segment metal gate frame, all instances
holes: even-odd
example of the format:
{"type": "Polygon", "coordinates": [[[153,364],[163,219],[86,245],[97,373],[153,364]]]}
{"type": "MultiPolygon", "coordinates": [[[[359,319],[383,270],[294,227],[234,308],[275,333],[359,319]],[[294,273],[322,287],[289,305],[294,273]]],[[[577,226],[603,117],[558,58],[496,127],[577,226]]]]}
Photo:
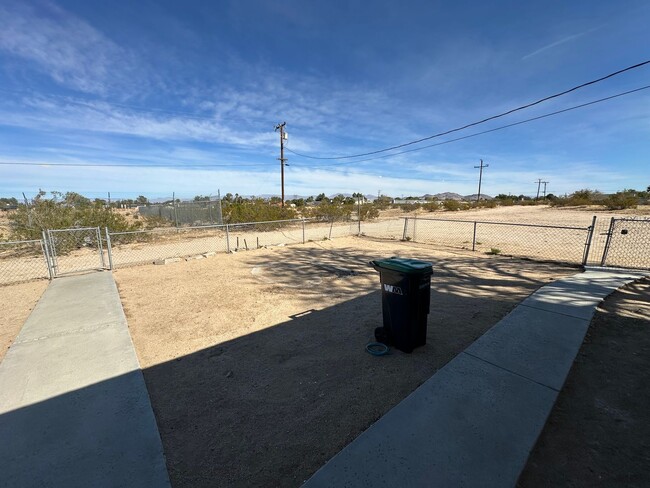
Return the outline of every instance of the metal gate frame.
{"type": "MultiPolygon", "coordinates": [[[[603,252],[602,258],[600,262],[601,267],[607,267],[607,260],[612,244],[617,221],[618,222],[638,222],[645,223],[650,226],[650,219],[626,218],[625,217],[621,218],[611,217],[610,224],[607,233],[606,232],[607,237],[603,252]]],[[[643,266],[615,265],[613,266],[635,269],[650,269],[650,268],[643,266]]],[[[627,234],[627,230],[623,230],[620,234],[627,234]]]]}
{"type": "Polygon", "coordinates": [[[43,232],[43,236],[45,251],[48,258],[48,266],[52,278],[73,273],[96,270],[98,269],[97,267],[88,266],[84,266],[68,271],[61,272],[59,266],[59,253],[57,250],[55,235],[58,234],[85,231],[94,231],[96,242],[95,247],[99,255],[99,270],[100,269],[106,269],[106,265],[104,256],[101,232],[99,227],[78,227],[80,228],[57,229],[49,229],[43,232]]]}

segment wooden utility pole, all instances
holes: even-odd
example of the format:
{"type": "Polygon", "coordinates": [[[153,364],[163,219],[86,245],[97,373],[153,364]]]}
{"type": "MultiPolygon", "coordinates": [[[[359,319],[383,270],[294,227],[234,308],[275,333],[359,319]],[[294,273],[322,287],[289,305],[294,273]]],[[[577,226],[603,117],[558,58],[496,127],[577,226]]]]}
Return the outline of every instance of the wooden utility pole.
{"type": "Polygon", "coordinates": [[[544,184],[543,195],[543,199],[546,200],[546,193],[547,183],[548,185],[549,181],[542,181],[543,186],[544,184]]]}
{"type": "Polygon", "coordinates": [[[284,178],[284,166],[287,159],[284,156],[284,141],[287,137],[285,130],[286,122],[276,125],[275,130],[280,132],[280,158],[279,158],[281,165],[281,204],[283,208],[285,203],[284,178]]]}
{"type": "Polygon", "coordinates": [[[540,189],[542,181],[540,177],[537,181],[538,185],[536,197],[536,202],[539,198],[540,189]]]}
{"type": "Polygon", "coordinates": [[[480,201],[481,190],[482,176],[483,167],[484,168],[489,167],[489,165],[487,164],[483,164],[483,160],[481,158],[479,166],[474,166],[474,168],[479,169],[480,167],[479,182],[478,188],[477,203],[480,201]]]}

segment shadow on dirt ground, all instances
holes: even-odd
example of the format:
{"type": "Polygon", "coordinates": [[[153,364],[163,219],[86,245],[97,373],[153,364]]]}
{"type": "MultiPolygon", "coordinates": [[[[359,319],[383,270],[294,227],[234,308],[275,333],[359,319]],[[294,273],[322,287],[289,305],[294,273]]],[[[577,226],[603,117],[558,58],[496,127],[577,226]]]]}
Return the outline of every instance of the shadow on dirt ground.
{"type": "MultiPolygon", "coordinates": [[[[293,248],[289,259],[251,253],[246,261],[255,271],[249,277],[272,286],[286,286],[290,292],[305,295],[305,304],[320,304],[320,297],[337,298],[336,303],[323,307],[307,307],[284,322],[143,370],[165,449],[170,476],[175,487],[239,486],[244,487],[299,486],[319,467],[510,311],[521,300],[546,282],[539,278],[541,271],[557,275],[558,266],[495,258],[482,260],[480,272],[474,257],[460,256],[435,260],[427,341],[427,345],[409,354],[393,351],[386,357],[373,357],[364,351],[365,344],[372,339],[374,328],[382,323],[378,274],[368,266],[369,252],[351,248],[293,248]]],[[[431,260],[431,254],[414,255],[413,248],[408,256],[431,260]]],[[[574,268],[565,268],[563,274],[574,274],[574,268]]]]}
{"type": "Polygon", "coordinates": [[[650,482],[650,391],[646,385],[650,368],[650,278],[629,285],[614,293],[598,308],[583,344],[555,406],[519,480],[518,486],[522,488],[557,487],[648,487],[650,482]]]}

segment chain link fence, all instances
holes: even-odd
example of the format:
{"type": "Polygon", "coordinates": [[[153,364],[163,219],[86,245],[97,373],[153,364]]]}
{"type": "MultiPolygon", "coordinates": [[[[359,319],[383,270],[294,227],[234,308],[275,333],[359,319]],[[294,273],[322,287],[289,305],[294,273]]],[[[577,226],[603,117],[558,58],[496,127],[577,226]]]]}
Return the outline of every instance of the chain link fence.
{"type": "Polygon", "coordinates": [[[410,241],[447,248],[567,263],[650,269],[650,219],[615,218],[610,221],[592,219],[592,226],[563,226],[507,222],[407,217],[372,221],[326,221],[302,219],[146,230],[126,232],[111,232],[107,229],[83,228],[44,231],[43,240],[0,242],[0,285],[60,276],[69,273],[97,269],[110,269],[182,259],[199,259],[214,254],[310,242],[357,235],[375,238],[410,241]]]}
{"type": "Polygon", "coordinates": [[[57,276],[84,271],[103,269],[107,267],[103,250],[103,245],[99,227],[79,228],[49,230],[45,231],[45,248],[49,257],[53,275],[57,276]]]}
{"type": "Polygon", "coordinates": [[[5,285],[30,281],[36,279],[45,279],[50,278],[49,268],[42,240],[27,240],[25,241],[20,241],[0,242],[0,286],[5,285]]]}
{"type": "Polygon", "coordinates": [[[115,268],[144,264],[149,264],[167,259],[198,257],[208,253],[227,252],[227,237],[226,226],[220,225],[211,226],[172,228],[165,228],[150,230],[123,232],[105,232],[105,238],[109,255],[110,267],[115,268]]]}
{"type": "Polygon", "coordinates": [[[223,224],[222,209],[221,200],[215,201],[181,202],[170,204],[149,205],[138,207],[138,213],[144,217],[153,217],[166,220],[177,226],[187,225],[192,226],[215,225],[219,225],[223,224]]]}
{"type": "Polygon", "coordinates": [[[612,218],[610,223],[602,259],[600,264],[603,266],[633,268],[650,269],[650,219],[618,218],[612,218]]]}
{"type": "Polygon", "coordinates": [[[591,227],[558,226],[535,224],[424,218],[405,218],[403,239],[452,248],[469,250],[491,254],[501,254],[540,260],[585,264],[592,233],[591,227]]]}
{"type": "Polygon", "coordinates": [[[358,222],[320,222],[303,219],[286,220],[207,226],[157,229],[153,230],[125,232],[106,232],[106,239],[111,267],[116,268],[158,262],[173,259],[186,259],[206,257],[210,253],[234,252],[274,246],[280,246],[354,235],[358,234],[358,222]]]}

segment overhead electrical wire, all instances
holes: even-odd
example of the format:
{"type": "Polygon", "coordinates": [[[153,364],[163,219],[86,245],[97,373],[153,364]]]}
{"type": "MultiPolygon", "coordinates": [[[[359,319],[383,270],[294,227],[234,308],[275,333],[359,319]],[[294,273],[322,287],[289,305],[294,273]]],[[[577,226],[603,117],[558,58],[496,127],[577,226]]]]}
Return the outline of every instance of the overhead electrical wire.
{"type": "MultiPolygon", "coordinates": [[[[592,105],[620,97],[644,90],[649,89],[650,84],[642,87],[613,95],[581,104],[564,109],[552,112],[520,121],[456,138],[440,142],[398,152],[357,160],[334,163],[310,165],[309,168],[319,168],[352,164],[386,158],[408,153],[414,152],[471,138],[538,120],[556,115],[592,105]]],[[[289,149],[285,147],[288,151],[293,152],[289,149]]]]}
{"type": "Polygon", "coordinates": [[[331,160],[350,159],[372,155],[397,149],[456,132],[517,112],[531,107],[552,99],[562,96],[621,74],[628,71],[650,64],[650,59],[639,63],[587,82],[581,84],[574,87],[509,110],[468,124],[408,142],[377,150],[363,153],[341,156],[330,156],[326,157],[306,155],[289,150],[292,153],[305,158],[323,160],[331,160]]]}
{"type": "Polygon", "coordinates": [[[177,164],[171,165],[158,164],[130,163],[126,164],[110,163],[105,164],[99,163],[60,163],[38,162],[16,162],[0,161],[0,165],[30,166],[61,167],[130,167],[149,168],[188,169],[190,168],[195,169],[221,167],[268,167],[275,166],[275,163],[228,164],[195,164],[181,165],[177,164]]]}

